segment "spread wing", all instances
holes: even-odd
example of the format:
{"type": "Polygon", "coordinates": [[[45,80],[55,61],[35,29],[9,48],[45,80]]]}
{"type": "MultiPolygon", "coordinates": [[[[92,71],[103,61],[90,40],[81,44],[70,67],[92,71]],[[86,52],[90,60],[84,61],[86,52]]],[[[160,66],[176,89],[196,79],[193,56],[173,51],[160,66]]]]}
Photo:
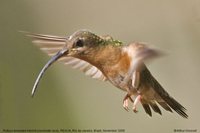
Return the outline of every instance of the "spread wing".
{"type": "MultiPolygon", "coordinates": [[[[66,37],[52,36],[51,35],[35,34],[27,32],[23,32],[27,35],[26,36],[33,38],[32,42],[37,46],[44,52],[48,54],[49,56],[53,56],[64,47],[65,44],[66,46],[66,37]]],[[[98,79],[104,81],[106,80],[106,78],[103,74],[98,68],[83,60],[77,58],[71,57],[63,57],[58,60],[62,62],[66,65],[68,65],[75,69],[78,69],[82,71],[88,76],[93,77],[91,78],[98,79]]]]}

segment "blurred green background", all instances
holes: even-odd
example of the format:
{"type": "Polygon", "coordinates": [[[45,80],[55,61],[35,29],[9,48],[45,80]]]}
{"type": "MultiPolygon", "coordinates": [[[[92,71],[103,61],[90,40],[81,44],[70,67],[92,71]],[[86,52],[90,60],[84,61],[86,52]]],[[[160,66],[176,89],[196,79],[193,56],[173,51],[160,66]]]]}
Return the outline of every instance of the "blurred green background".
{"type": "Polygon", "coordinates": [[[166,1],[154,0],[128,0],[124,1],[120,0],[84,0],[80,1],[76,0],[14,0],[1,0],[0,3],[0,128],[3,129],[58,129],[62,128],[67,129],[73,128],[78,129],[125,129],[126,133],[135,132],[139,133],[144,132],[152,133],[159,132],[167,133],[174,132],[174,129],[196,129],[199,133],[199,125],[200,121],[199,117],[200,103],[199,105],[200,82],[199,78],[200,72],[199,68],[200,64],[200,0],[170,0],[166,1]],[[170,94],[188,109],[189,119],[183,119],[175,113],[171,114],[162,109],[163,116],[154,113],[152,118],[146,115],[141,105],[139,105],[139,113],[127,112],[122,108],[122,100],[125,93],[113,86],[107,82],[101,82],[87,77],[82,73],[69,67],[65,66],[61,63],[56,63],[47,71],[40,84],[39,89],[33,99],[30,95],[32,87],[37,76],[44,64],[48,61],[49,57],[32,44],[30,39],[17,31],[22,30],[38,33],[67,36],[79,29],[89,29],[99,35],[105,34],[109,34],[125,43],[129,43],[133,41],[139,41],[146,42],[165,51],[168,55],[155,61],[148,65],[152,73],[156,78],[170,94]]]}

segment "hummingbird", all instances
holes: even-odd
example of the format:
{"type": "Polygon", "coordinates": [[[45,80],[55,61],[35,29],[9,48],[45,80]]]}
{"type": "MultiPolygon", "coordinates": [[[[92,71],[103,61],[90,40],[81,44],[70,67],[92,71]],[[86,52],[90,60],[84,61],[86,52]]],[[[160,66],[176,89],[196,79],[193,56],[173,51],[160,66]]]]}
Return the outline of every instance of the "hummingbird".
{"type": "Polygon", "coordinates": [[[102,81],[108,81],[116,87],[126,92],[126,94],[123,100],[123,108],[129,112],[129,103],[132,102],[132,109],[134,113],[138,112],[137,107],[138,103],[141,103],[146,113],[150,116],[152,116],[152,110],[158,114],[163,115],[158,105],[162,107],[167,111],[172,112],[174,111],[184,118],[188,118],[185,107],[184,107],[172,97],[164,89],[159,83],[152,75],[145,64],[147,60],[148,61],[162,55],[162,52],[159,50],[151,47],[144,43],[138,42],[134,42],[126,45],[120,41],[115,39],[108,35],[102,35],[104,36],[97,35],[92,32],[88,30],[78,30],[71,35],[64,37],[48,35],[25,32],[26,36],[31,37],[34,44],[38,46],[41,50],[48,54],[51,58],[44,66],[40,72],[34,84],[31,95],[34,96],[39,83],[42,77],[45,72],[54,62],[58,61],[62,62],[66,65],[68,65],[75,69],[79,69],[87,75],[95,79],[98,79],[102,81]]]}

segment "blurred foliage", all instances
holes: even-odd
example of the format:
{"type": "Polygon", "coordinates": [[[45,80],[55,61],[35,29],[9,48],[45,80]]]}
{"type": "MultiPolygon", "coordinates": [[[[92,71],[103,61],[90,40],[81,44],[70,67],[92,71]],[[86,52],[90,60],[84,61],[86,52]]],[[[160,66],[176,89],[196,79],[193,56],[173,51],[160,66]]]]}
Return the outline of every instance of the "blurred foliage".
{"type": "Polygon", "coordinates": [[[173,132],[174,129],[198,129],[199,125],[199,117],[198,112],[200,108],[199,102],[200,84],[199,80],[200,52],[200,1],[196,0],[173,0],[165,1],[153,0],[149,1],[139,0],[129,0],[125,1],[117,0],[103,0],[99,1],[95,0],[80,1],[68,0],[36,0],[32,1],[22,0],[18,1],[8,0],[1,0],[0,3],[0,129],[58,129],[62,128],[89,129],[99,128],[104,129],[125,129],[127,133],[132,131],[139,132],[173,132]],[[49,58],[37,48],[31,44],[31,40],[26,37],[17,31],[22,30],[33,32],[56,35],[62,35],[66,36],[71,34],[78,29],[89,29],[98,34],[109,34],[125,43],[136,41],[144,41],[169,53],[166,57],[159,59],[148,65],[153,74],[169,93],[188,109],[189,119],[187,120],[182,118],[175,113],[171,114],[163,110],[163,117],[154,113],[152,118],[147,117],[140,104],[139,113],[125,112],[122,106],[122,98],[126,94],[109,83],[96,81],[85,76],[78,71],[74,70],[59,63],[53,65],[47,72],[43,78],[35,97],[31,98],[30,94],[35,79],[40,70],[49,58]]]}

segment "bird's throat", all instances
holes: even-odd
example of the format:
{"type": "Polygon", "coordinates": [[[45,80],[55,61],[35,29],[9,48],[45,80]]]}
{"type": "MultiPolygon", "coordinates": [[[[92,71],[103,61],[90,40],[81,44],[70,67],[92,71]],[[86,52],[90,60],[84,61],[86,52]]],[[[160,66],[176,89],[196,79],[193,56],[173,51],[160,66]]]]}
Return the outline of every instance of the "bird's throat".
{"type": "Polygon", "coordinates": [[[86,61],[95,66],[104,73],[105,77],[106,75],[110,76],[114,76],[118,74],[118,72],[126,73],[128,71],[130,64],[130,60],[128,55],[126,54],[128,53],[124,53],[121,46],[119,47],[114,46],[110,45],[106,46],[93,49],[91,49],[86,53],[88,54],[84,54],[80,57],[79,58],[86,61]]]}

